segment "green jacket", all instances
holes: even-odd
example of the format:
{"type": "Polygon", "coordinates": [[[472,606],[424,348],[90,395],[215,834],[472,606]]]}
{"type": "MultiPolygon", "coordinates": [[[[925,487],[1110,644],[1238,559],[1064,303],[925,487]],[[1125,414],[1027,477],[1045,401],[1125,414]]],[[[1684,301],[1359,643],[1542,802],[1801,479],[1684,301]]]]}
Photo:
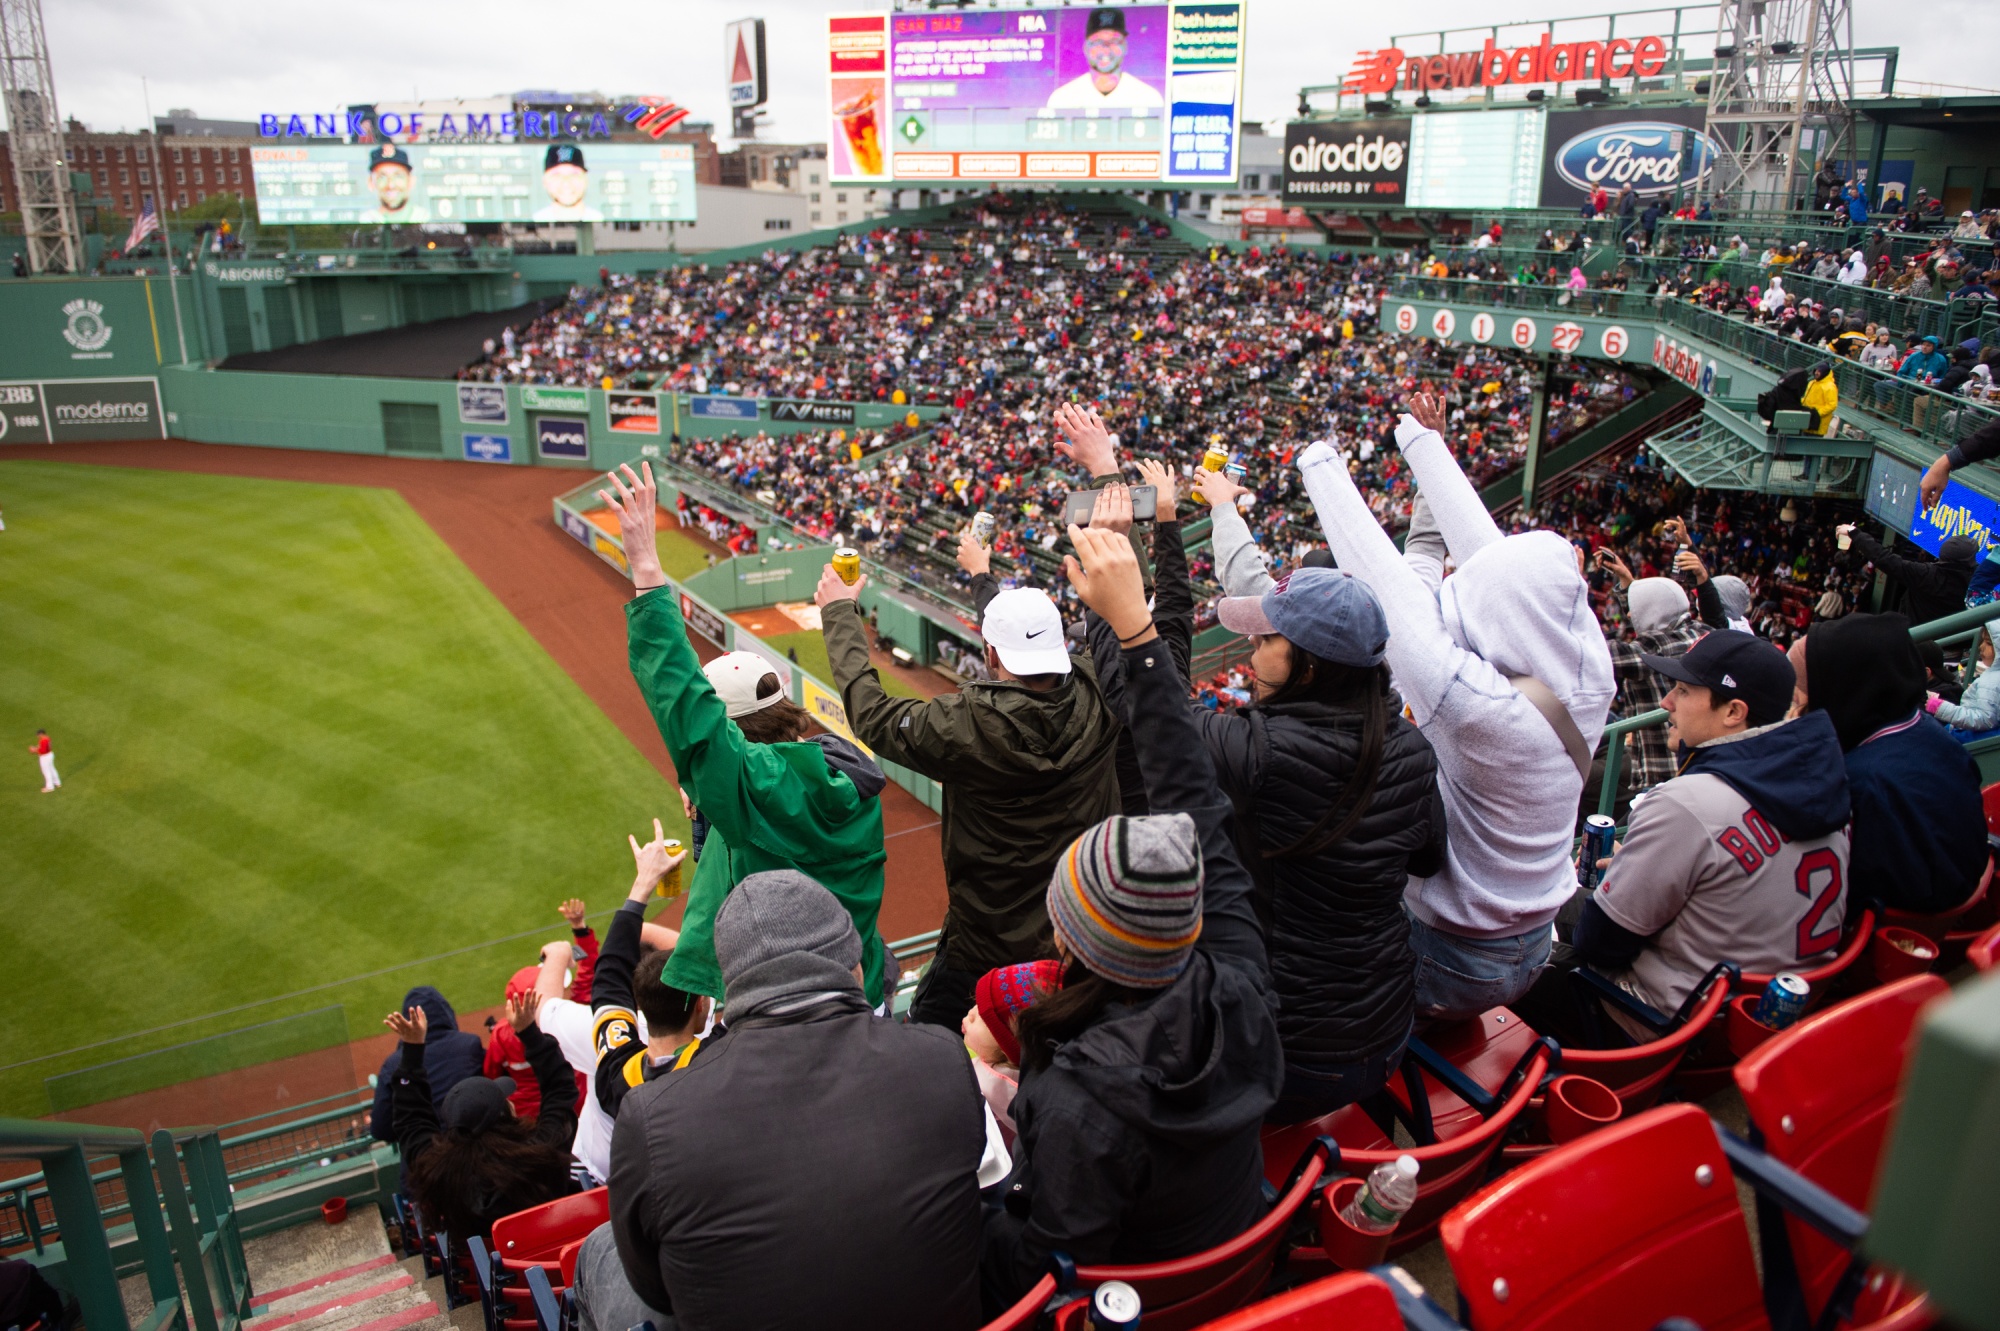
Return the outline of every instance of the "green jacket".
{"type": "Polygon", "coordinates": [[[833,603],[822,610],[823,631],[832,671],[854,734],[881,757],[929,776],[943,785],[941,842],[949,898],[940,963],[954,970],[975,971],[1053,955],[1045,900],[1057,859],[1082,832],[1121,810],[1115,763],[1118,723],[1104,701],[1091,662],[1073,654],[1071,673],[1057,689],[1041,694],[1013,682],[968,682],[960,692],[926,700],[888,697],[871,665],[860,613],[852,601],[833,603]]]}
{"type": "Polygon", "coordinates": [[[863,943],[864,987],[871,1005],[885,997],[886,954],[877,928],[886,860],[880,800],[860,794],[849,776],[830,767],[824,749],[813,743],[750,744],[731,720],[701,670],[671,589],[646,591],[627,604],[630,667],[685,788],[711,828],[694,872],[679,940],[661,978],[672,987],[722,1000],[726,998],[713,947],[713,920],[727,894],[744,876],[765,870],[797,869],[824,885],[848,911],[863,943]]]}

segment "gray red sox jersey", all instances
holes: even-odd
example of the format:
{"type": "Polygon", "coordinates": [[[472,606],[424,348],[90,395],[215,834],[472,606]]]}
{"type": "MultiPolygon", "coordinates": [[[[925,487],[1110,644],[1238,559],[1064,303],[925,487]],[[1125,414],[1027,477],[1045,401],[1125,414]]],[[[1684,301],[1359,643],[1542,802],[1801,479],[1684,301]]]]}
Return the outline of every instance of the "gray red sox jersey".
{"type": "Polygon", "coordinates": [[[1610,920],[1637,935],[1656,936],[1628,971],[1609,977],[1660,1011],[1671,1015],[1714,964],[1727,960],[1755,974],[1801,970],[1826,959],[1841,941],[1850,837],[1847,828],[1809,840],[1788,840],[1733,787],[1717,776],[1695,772],[1663,783],[1635,804],[1621,848],[1594,897],[1610,920]]]}

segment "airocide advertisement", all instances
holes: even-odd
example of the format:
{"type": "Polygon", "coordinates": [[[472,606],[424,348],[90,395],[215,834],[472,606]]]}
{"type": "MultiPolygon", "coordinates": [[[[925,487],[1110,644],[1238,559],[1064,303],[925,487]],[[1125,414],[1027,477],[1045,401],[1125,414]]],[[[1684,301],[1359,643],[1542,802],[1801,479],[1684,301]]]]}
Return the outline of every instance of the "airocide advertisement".
{"type": "Polygon", "coordinates": [[[1410,122],[1409,118],[1371,119],[1360,121],[1295,123],[1287,125],[1282,196],[1287,204],[1378,202],[1398,205],[1406,200],[1409,165],[1410,122]]]}

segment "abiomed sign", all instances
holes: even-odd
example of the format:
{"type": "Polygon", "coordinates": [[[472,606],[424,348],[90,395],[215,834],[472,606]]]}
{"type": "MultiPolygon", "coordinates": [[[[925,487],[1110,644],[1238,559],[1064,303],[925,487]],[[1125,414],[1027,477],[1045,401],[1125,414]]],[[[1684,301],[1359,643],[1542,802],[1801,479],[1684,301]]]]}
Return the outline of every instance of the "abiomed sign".
{"type": "Polygon", "coordinates": [[[165,422],[156,378],[24,381],[0,383],[0,444],[82,442],[86,441],[166,438],[165,422]]]}

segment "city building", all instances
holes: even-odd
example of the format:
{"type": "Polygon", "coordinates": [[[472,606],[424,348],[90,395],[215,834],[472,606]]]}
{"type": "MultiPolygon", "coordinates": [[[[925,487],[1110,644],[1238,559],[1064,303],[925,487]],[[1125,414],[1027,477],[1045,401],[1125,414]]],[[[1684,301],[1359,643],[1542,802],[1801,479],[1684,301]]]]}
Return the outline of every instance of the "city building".
{"type": "MultiPolygon", "coordinates": [[[[131,218],[150,200],[170,212],[192,207],[220,193],[245,200],[254,196],[250,157],[256,138],[201,136],[198,141],[182,141],[179,133],[156,136],[147,132],[95,132],[72,118],[65,132],[66,153],[73,172],[88,176],[97,205],[131,218]],[[156,170],[164,180],[155,182],[156,170]]],[[[0,134],[0,211],[19,211],[7,134],[0,134]]]]}

